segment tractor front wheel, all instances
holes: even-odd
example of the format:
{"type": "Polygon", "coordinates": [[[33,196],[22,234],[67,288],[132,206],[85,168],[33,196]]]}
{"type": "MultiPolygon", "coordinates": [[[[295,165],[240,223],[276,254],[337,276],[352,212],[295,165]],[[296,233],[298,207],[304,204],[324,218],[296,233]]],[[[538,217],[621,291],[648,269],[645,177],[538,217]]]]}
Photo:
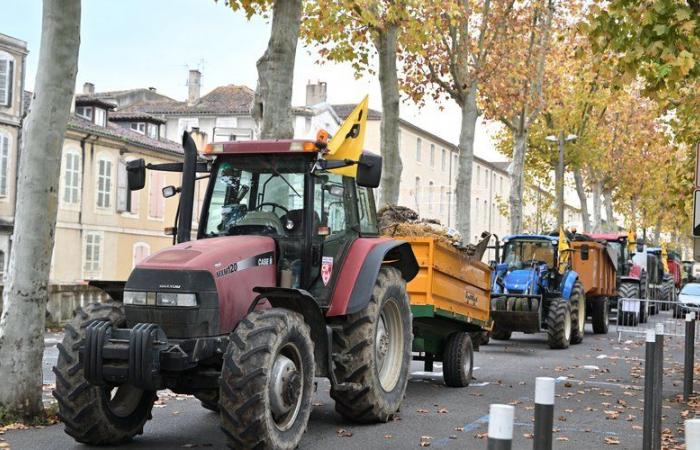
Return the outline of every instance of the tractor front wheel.
{"type": "Polygon", "coordinates": [[[608,298],[601,297],[596,299],[595,299],[592,305],[592,323],[594,334],[607,334],[609,327],[609,308],[608,304],[609,302],[608,298]]]}
{"type": "Polygon", "coordinates": [[[583,286],[581,282],[578,279],[574,284],[569,302],[570,304],[572,325],[573,325],[571,336],[571,344],[579,344],[583,341],[585,329],[586,317],[586,309],[585,305],[586,299],[583,286]]]}
{"type": "Polygon", "coordinates": [[[231,448],[269,448],[289,450],[297,448],[306,429],[311,409],[315,365],[314,360],[314,349],[309,327],[300,314],[281,308],[272,308],[262,311],[253,311],[246,316],[231,335],[230,342],[224,357],[221,378],[219,407],[222,427],[231,448]]]}
{"type": "Polygon", "coordinates": [[[113,327],[125,327],[126,321],[123,305],[112,302],[97,304],[91,304],[77,310],[74,319],[66,325],[63,342],[58,345],[59,355],[57,364],[53,369],[56,376],[56,387],[52,393],[58,402],[59,416],[65,427],[65,432],[81,443],[92,445],[112,445],[126,442],[138,434],[142,434],[144,425],[151,417],[152,408],[157,397],[155,391],[145,391],[130,385],[110,386],[101,386],[91,385],[84,377],[83,365],[79,358],[79,349],[85,337],[87,325],[95,321],[110,321],[113,327]]]}
{"type": "Polygon", "coordinates": [[[219,390],[209,390],[207,391],[201,391],[194,394],[195,398],[199,399],[201,404],[204,408],[214,412],[219,412],[219,404],[218,406],[219,398],[219,390]]]}
{"type": "Polygon", "coordinates": [[[551,349],[564,349],[568,348],[571,342],[573,324],[572,321],[571,307],[570,302],[560,298],[551,299],[547,321],[548,342],[551,349]]]}
{"type": "Polygon", "coordinates": [[[378,274],[369,303],[363,310],[346,316],[335,323],[333,353],[338,356],[335,360],[335,374],[340,386],[332,387],[330,394],[335,401],[335,410],[346,418],[360,423],[387,422],[397,412],[403,399],[407,384],[412,344],[412,320],[405,281],[398,269],[391,267],[383,267],[378,274]]]}
{"type": "Polygon", "coordinates": [[[446,385],[452,387],[464,387],[468,386],[472,378],[473,364],[473,345],[469,333],[463,332],[457,332],[452,334],[448,337],[443,356],[443,376],[446,385]]]}

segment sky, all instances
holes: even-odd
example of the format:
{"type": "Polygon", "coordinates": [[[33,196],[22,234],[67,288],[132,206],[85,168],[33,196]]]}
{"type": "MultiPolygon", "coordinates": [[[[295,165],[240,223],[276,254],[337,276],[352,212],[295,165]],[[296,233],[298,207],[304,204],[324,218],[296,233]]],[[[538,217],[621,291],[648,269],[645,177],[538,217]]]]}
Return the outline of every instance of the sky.
{"type": "MultiPolygon", "coordinates": [[[[242,84],[255,88],[257,77],[256,62],[265,50],[269,35],[270,22],[256,16],[248,22],[242,12],[234,12],[225,6],[222,0],[114,0],[82,0],[81,43],[77,81],[78,91],[85,81],[94,83],[97,91],[150,87],[155,87],[159,92],[183,101],[187,94],[186,80],[189,68],[202,71],[202,95],[223,84],[242,84]]],[[[370,97],[370,108],[381,110],[380,88],[377,78],[369,75],[356,80],[349,64],[318,63],[318,52],[299,41],[294,72],[293,105],[304,105],[306,82],[324,81],[328,83],[328,102],[333,103],[358,103],[367,93],[370,97]]],[[[0,32],[27,42],[29,50],[26,75],[26,89],[32,90],[37,69],[41,30],[42,0],[1,0],[0,32]]],[[[411,103],[401,103],[401,117],[456,144],[459,137],[460,117],[459,108],[451,101],[437,104],[432,101],[420,109],[411,103]]],[[[494,148],[490,138],[498,129],[498,124],[478,123],[475,144],[475,154],[488,160],[506,160],[494,148]]]]}

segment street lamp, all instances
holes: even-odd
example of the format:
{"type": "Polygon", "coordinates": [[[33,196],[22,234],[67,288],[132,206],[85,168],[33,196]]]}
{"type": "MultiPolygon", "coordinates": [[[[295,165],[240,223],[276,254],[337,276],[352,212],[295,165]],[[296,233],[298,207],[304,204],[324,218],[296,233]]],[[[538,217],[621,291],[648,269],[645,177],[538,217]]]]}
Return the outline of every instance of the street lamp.
{"type": "Polygon", "coordinates": [[[564,221],[564,173],[565,169],[564,160],[565,143],[574,141],[579,137],[574,134],[568,134],[565,138],[562,130],[558,136],[552,135],[546,136],[545,140],[549,142],[558,142],[558,162],[555,174],[555,180],[558,209],[557,214],[557,222],[558,228],[562,228],[564,221]]]}
{"type": "MultiPolygon", "coordinates": [[[[569,134],[565,137],[564,142],[570,142],[575,141],[578,137],[577,135],[573,134],[569,134]]],[[[559,138],[559,137],[554,135],[550,135],[545,137],[545,140],[549,142],[558,142],[559,138]]]]}

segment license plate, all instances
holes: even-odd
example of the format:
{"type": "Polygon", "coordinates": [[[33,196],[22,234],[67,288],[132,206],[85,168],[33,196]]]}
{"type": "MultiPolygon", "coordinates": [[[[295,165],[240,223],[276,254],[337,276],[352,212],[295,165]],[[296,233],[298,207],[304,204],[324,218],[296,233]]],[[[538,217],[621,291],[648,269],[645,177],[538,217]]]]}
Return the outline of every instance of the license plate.
{"type": "Polygon", "coordinates": [[[640,301],[638,300],[623,300],[622,303],[622,311],[625,312],[638,312],[640,308],[640,301]]]}

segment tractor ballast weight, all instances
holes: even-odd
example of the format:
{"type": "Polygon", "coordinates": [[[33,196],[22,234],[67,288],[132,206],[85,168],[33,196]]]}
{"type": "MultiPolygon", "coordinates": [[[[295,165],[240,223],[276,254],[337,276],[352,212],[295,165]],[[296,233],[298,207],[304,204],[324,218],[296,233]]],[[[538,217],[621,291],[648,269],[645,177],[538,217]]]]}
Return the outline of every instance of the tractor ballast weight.
{"type": "Polygon", "coordinates": [[[296,448],[306,428],[313,394],[313,377],[328,377],[339,414],[359,422],[387,421],[398,409],[404,396],[411,356],[411,312],[405,285],[418,273],[418,263],[408,243],[379,237],[372,188],[379,184],[382,157],[361,152],[367,109],[366,101],[352,113],[331,142],[283,140],[235,142],[209,145],[201,157],[187,132],[183,137],[183,163],[153,164],[130,162],[127,170],[130,189],[145,187],[145,169],[182,172],[183,186],[169,190],[181,193],[175,233],[177,244],[151,255],[136,265],[121,292],[118,283],[105,284],[122,303],[110,302],[82,308],[67,329],[55,370],[60,381],[54,391],[67,432],[81,442],[91,444],[117,444],[142,432],[159,388],[195,395],[206,408],[221,411],[222,427],[232,448],[296,448]],[[194,185],[198,171],[209,179],[195,240],[191,240],[194,185]]]}
{"type": "Polygon", "coordinates": [[[559,238],[555,236],[537,235],[518,235],[504,238],[502,261],[496,265],[491,294],[491,312],[494,323],[492,335],[495,339],[509,339],[513,331],[532,333],[547,331],[550,348],[567,348],[570,343],[576,344],[582,342],[585,320],[585,297],[579,276],[568,264],[560,274],[559,270],[561,256],[558,251],[559,238]]]}

